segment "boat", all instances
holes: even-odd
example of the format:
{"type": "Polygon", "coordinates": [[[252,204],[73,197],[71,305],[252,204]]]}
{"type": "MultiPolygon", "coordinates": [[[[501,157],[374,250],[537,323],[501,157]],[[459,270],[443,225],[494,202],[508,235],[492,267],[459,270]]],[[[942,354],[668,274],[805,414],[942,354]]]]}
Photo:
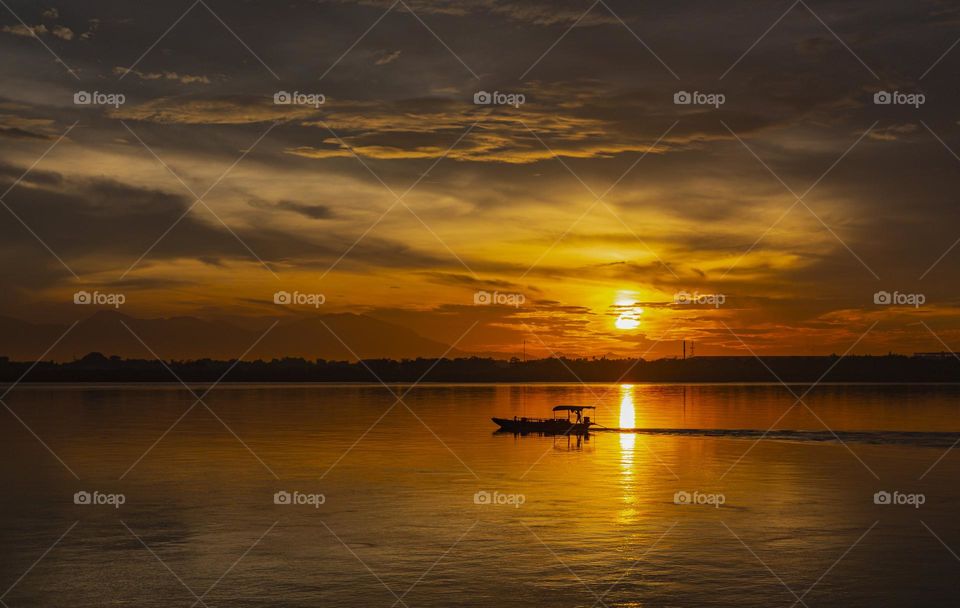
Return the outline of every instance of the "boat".
{"type": "Polygon", "coordinates": [[[536,433],[547,435],[587,435],[591,425],[595,425],[588,416],[583,416],[583,410],[595,410],[595,406],[563,405],[557,405],[552,410],[554,414],[553,418],[531,418],[525,417],[501,418],[493,417],[492,421],[500,427],[500,431],[518,434],[536,433]],[[558,417],[558,412],[566,412],[566,418],[558,417]],[[577,419],[570,419],[574,414],[577,419]]]}

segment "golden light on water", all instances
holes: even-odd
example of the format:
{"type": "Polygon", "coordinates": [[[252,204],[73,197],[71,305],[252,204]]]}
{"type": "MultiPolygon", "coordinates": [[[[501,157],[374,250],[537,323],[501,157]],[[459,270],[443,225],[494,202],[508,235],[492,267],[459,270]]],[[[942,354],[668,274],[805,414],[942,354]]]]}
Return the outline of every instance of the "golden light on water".
{"type": "Polygon", "coordinates": [[[633,399],[633,385],[629,384],[625,384],[620,386],[621,396],[619,426],[622,428],[635,428],[636,414],[633,399]]]}
{"type": "MultiPolygon", "coordinates": [[[[620,386],[621,394],[620,414],[619,423],[620,428],[635,428],[635,411],[633,399],[633,385],[625,384],[620,386]]],[[[619,437],[621,448],[624,453],[622,460],[625,467],[632,463],[632,453],[636,440],[636,435],[632,433],[620,433],[619,437]],[[625,461],[628,457],[630,462],[625,461]]]]}
{"type": "MultiPolygon", "coordinates": [[[[622,499],[624,506],[619,513],[618,519],[622,523],[627,524],[635,522],[638,516],[636,487],[638,478],[636,469],[637,465],[635,449],[636,439],[635,433],[626,433],[620,432],[619,437],[620,451],[619,460],[621,479],[622,499]]],[[[633,399],[633,385],[620,385],[621,398],[619,424],[621,428],[632,428],[635,420],[635,415],[633,399]]]]}

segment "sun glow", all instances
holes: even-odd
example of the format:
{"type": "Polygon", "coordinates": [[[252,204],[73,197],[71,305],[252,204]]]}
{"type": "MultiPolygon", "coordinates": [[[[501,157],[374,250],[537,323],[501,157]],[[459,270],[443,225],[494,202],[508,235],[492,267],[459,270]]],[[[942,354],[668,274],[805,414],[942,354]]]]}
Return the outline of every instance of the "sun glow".
{"type": "MultiPolygon", "coordinates": [[[[621,398],[619,423],[620,429],[629,428],[635,428],[635,411],[633,399],[633,385],[625,384],[620,386],[621,398]]],[[[636,439],[635,433],[620,433],[619,437],[622,450],[624,454],[622,463],[626,475],[632,467],[632,453],[636,439]]]]}
{"type": "Polygon", "coordinates": [[[619,425],[622,428],[635,428],[635,420],[636,418],[633,397],[633,385],[629,384],[625,384],[620,386],[621,392],[621,399],[619,425]]]}
{"type": "Polygon", "coordinates": [[[636,329],[640,324],[639,314],[642,314],[642,309],[631,309],[621,313],[615,322],[615,327],[622,330],[636,329]]]}
{"type": "Polygon", "coordinates": [[[637,300],[634,292],[626,291],[619,291],[613,304],[619,314],[614,324],[617,329],[624,330],[636,329],[641,324],[640,317],[644,311],[637,306],[637,300]]]}

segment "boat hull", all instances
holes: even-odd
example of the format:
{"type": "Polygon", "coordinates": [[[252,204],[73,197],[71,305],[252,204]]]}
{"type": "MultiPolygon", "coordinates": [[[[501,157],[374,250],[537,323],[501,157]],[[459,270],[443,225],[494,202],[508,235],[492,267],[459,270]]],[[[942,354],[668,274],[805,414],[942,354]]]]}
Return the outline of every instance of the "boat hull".
{"type": "Polygon", "coordinates": [[[493,417],[492,421],[499,426],[501,431],[522,434],[534,433],[548,435],[584,435],[589,433],[589,423],[575,423],[564,420],[503,419],[493,417]]]}

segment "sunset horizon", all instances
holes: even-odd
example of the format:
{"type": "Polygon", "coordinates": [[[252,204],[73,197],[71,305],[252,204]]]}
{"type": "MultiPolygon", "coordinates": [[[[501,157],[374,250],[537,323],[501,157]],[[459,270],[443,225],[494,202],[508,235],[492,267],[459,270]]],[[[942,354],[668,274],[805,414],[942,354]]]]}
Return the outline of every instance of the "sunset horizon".
{"type": "Polygon", "coordinates": [[[107,19],[72,8],[27,11],[0,34],[11,56],[0,134],[5,137],[7,288],[0,297],[0,314],[33,323],[68,323],[88,316],[90,308],[114,308],[138,318],[187,316],[264,327],[277,318],[349,312],[408,327],[426,338],[480,352],[513,352],[525,339],[530,348],[583,355],[667,355],[682,340],[695,342],[703,353],[828,354],[930,351],[960,342],[956,321],[957,236],[946,218],[955,218],[957,124],[948,121],[949,76],[957,64],[937,20],[915,25],[931,31],[921,39],[879,38],[841,37],[804,4],[794,4],[767,33],[768,15],[745,14],[720,49],[690,48],[668,33],[681,21],[692,33],[707,25],[676,12],[628,17],[603,4],[552,11],[536,4],[522,10],[503,2],[391,3],[360,3],[322,2],[276,13],[274,28],[251,28],[252,9],[239,9],[228,19],[197,2],[151,47],[140,42],[168,10],[144,6],[140,15],[107,19]],[[328,38],[307,37],[297,12],[339,21],[328,38]],[[509,53],[492,42],[523,26],[509,53]],[[298,302],[277,302],[283,293],[303,296],[298,302]],[[101,295],[84,307],[79,294],[101,295]],[[464,27],[487,33],[464,38],[464,27]]]}
{"type": "Polygon", "coordinates": [[[960,5],[943,0],[817,0],[632,2],[628,0],[74,0],[0,0],[0,418],[0,607],[473,608],[899,607],[956,605],[960,563],[960,294],[960,5]]]}
{"type": "Polygon", "coordinates": [[[520,343],[499,345],[500,350],[476,348],[465,345],[467,336],[480,327],[479,323],[471,327],[461,336],[447,342],[441,336],[435,339],[386,316],[348,312],[326,312],[309,315],[293,315],[247,319],[226,316],[207,319],[189,315],[171,317],[139,318],[112,307],[70,321],[33,323],[0,315],[0,329],[8,337],[0,357],[18,361],[50,360],[64,362],[74,361],[93,353],[129,359],[256,359],[294,358],[333,360],[443,358],[479,357],[505,360],[516,359],[599,358],[653,360],[701,357],[800,357],[911,356],[955,353],[934,338],[914,343],[915,349],[901,351],[872,349],[862,340],[839,352],[823,346],[800,352],[787,348],[770,348],[758,351],[734,335],[735,344],[725,347],[715,344],[704,344],[678,336],[660,338],[653,347],[597,351],[556,350],[547,337],[528,330],[520,336],[520,343]]]}

